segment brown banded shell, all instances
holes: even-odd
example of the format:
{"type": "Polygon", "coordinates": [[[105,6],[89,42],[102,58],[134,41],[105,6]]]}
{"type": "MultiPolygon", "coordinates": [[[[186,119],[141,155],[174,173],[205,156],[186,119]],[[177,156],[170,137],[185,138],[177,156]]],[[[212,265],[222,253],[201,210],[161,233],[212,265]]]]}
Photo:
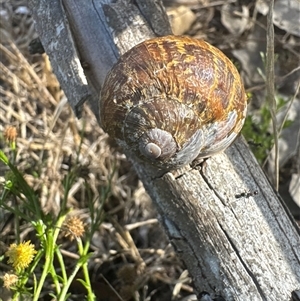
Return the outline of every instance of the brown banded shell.
{"type": "Polygon", "coordinates": [[[227,148],[234,140],[241,129],[245,119],[247,102],[243,85],[239,73],[231,61],[218,49],[204,41],[180,36],[165,36],[146,41],[134,47],[122,56],[109,73],[106,79],[101,93],[100,110],[100,118],[103,129],[111,136],[134,151],[138,157],[148,161],[159,168],[170,169],[176,168],[192,162],[196,157],[201,158],[209,157],[227,148]]]}

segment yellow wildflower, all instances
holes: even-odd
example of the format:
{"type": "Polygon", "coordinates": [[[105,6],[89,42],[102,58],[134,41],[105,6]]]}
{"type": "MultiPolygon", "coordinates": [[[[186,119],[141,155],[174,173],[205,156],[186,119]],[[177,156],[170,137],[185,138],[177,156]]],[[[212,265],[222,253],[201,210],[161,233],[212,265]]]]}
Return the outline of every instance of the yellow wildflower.
{"type": "Polygon", "coordinates": [[[10,289],[13,285],[17,283],[18,279],[18,276],[14,274],[10,274],[6,273],[3,277],[3,287],[4,287],[8,289],[10,289]]]}
{"type": "Polygon", "coordinates": [[[38,252],[34,249],[34,245],[30,243],[32,242],[29,239],[29,241],[18,244],[18,245],[14,243],[10,245],[9,249],[8,250],[5,254],[9,258],[8,263],[11,263],[16,270],[20,270],[24,269],[29,266],[34,257],[34,255],[38,252]]]}
{"type": "Polygon", "coordinates": [[[16,127],[12,126],[7,126],[4,131],[3,135],[6,141],[10,143],[14,143],[17,137],[17,131],[16,127]]]}
{"type": "Polygon", "coordinates": [[[81,219],[75,216],[71,216],[73,217],[68,218],[65,223],[66,231],[65,237],[68,237],[69,235],[70,240],[72,240],[77,237],[81,237],[84,234],[85,230],[84,228],[85,226],[81,219]]]}

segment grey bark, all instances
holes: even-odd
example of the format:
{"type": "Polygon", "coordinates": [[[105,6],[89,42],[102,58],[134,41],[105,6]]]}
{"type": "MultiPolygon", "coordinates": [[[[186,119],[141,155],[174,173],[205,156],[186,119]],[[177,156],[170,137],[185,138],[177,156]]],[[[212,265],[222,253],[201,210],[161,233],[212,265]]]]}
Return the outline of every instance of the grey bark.
{"type": "Polygon", "coordinates": [[[52,63],[52,68],[60,83],[60,84],[66,95],[69,103],[77,116],[80,116],[82,106],[85,101],[96,102],[96,98],[92,99],[93,96],[89,90],[88,84],[74,44],[68,24],[65,13],[61,6],[60,1],[28,1],[29,5],[30,5],[33,17],[41,41],[52,63]]]}
{"type": "MultiPolygon", "coordinates": [[[[300,232],[285,206],[266,178],[242,137],[240,137],[225,153],[209,158],[198,168],[187,167],[172,173],[161,175],[140,161],[124,146],[124,152],[132,163],[156,207],[170,240],[181,257],[194,281],[195,289],[198,297],[202,291],[208,291],[211,295],[220,294],[228,301],[237,300],[241,301],[252,300],[284,301],[290,299],[292,291],[300,288],[300,232]]],[[[161,1],[123,1],[108,1],[63,0],[64,7],[59,6],[60,0],[51,0],[51,7],[48,0],[29,0],[39,35],[46,51],[49,55],[54,70],[68,98],[76,99],[72,106],[78,108],[83,95],[94,95],[99,92],[107,72],[119,56],[138,43],[156,35],[165,35],[171,33],[161,1]],[[82,93],[82,87],[86,88],[77,64],[61,65],[61,61],[78,62],[78,55],[89,68],[85,72],[89,82],[87,94],[82,93]],[[68,22],[74,39],[70,38],[68,22]],[[59,25],[60,30],[48,29],[59,25]],[[52,47],[52,40],[56,40],[56,47],[52,47]],[[59,13],[53,11],[59,7],[59,13]],[[68,33],[63,37],[62,32],[68,33]]],[[[93,112],[98,116],[97,103],[92,99],[93,112]]]]}

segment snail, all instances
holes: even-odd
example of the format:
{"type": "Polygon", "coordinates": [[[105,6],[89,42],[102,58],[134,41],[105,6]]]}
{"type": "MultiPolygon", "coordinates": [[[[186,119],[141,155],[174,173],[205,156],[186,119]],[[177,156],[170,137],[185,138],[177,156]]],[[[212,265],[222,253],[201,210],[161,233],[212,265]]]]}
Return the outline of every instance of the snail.
{"type": "Polygon", "coordinates": [[[235,66],[220,50],[204,41],[182,36],[166,36],[150,39],[137,45],[123,55],[113,67],[106,78],[100,96],[100,122],[103,128],[110,136],[115,138],[121,145],[127,147],[139,158],[148,162],[158,168],[170,170],[178,168],[190,163],[194,160],[209,157],[224,150],[235,140],[243,125],[246,115],[247,99],[241,78],[235,66]]]}

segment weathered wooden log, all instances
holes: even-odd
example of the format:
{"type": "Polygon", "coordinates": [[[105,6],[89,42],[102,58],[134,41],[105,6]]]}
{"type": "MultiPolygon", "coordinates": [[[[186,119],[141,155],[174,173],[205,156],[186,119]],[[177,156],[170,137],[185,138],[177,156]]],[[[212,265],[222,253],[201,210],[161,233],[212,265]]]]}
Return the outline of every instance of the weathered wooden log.
{"type": "MultiPolygon", "coordinates": [[[[261,300],[286,301],[291,298],[292,291],[300,288],[300,231],[279,196],[274,190],[256,161],[242,137],[240,137],[226,152],[207,159],[199,168],[187,167],[172,173],[159,174],[134,156],[129,148],[124,150],[156,206],[170,240],[181,257],[194,281],[195,289],[199,299],[202,291],[208,291],[212,296],[221,295],[226,301],[237,300],[241,301],[250,300],[257,301],[261,300]]],[[[147,0],[125,1],[107,1],[64,0],[62,7],[59,0],[29,0],[38,33],[45,49],[49,56],[55,72],[73,108],[77,108],[86,95],[95,95],[95,91],[99,92],[107,73],[119,56],[141,41],[157,35],[166,35],[170,33],[170,28],[163,8],[160,1],[147,0]],[[88,68],[85,72],[89,85],[83,80],[79,58],[88,68]],[[63,65],[61,61],[70,62],[63,65]],[[72,105],[72,99],[77,100],[72,105]]],[[[96,99],[92,98],[92,106],[94,113],[98,116],[96,99]]]]}

